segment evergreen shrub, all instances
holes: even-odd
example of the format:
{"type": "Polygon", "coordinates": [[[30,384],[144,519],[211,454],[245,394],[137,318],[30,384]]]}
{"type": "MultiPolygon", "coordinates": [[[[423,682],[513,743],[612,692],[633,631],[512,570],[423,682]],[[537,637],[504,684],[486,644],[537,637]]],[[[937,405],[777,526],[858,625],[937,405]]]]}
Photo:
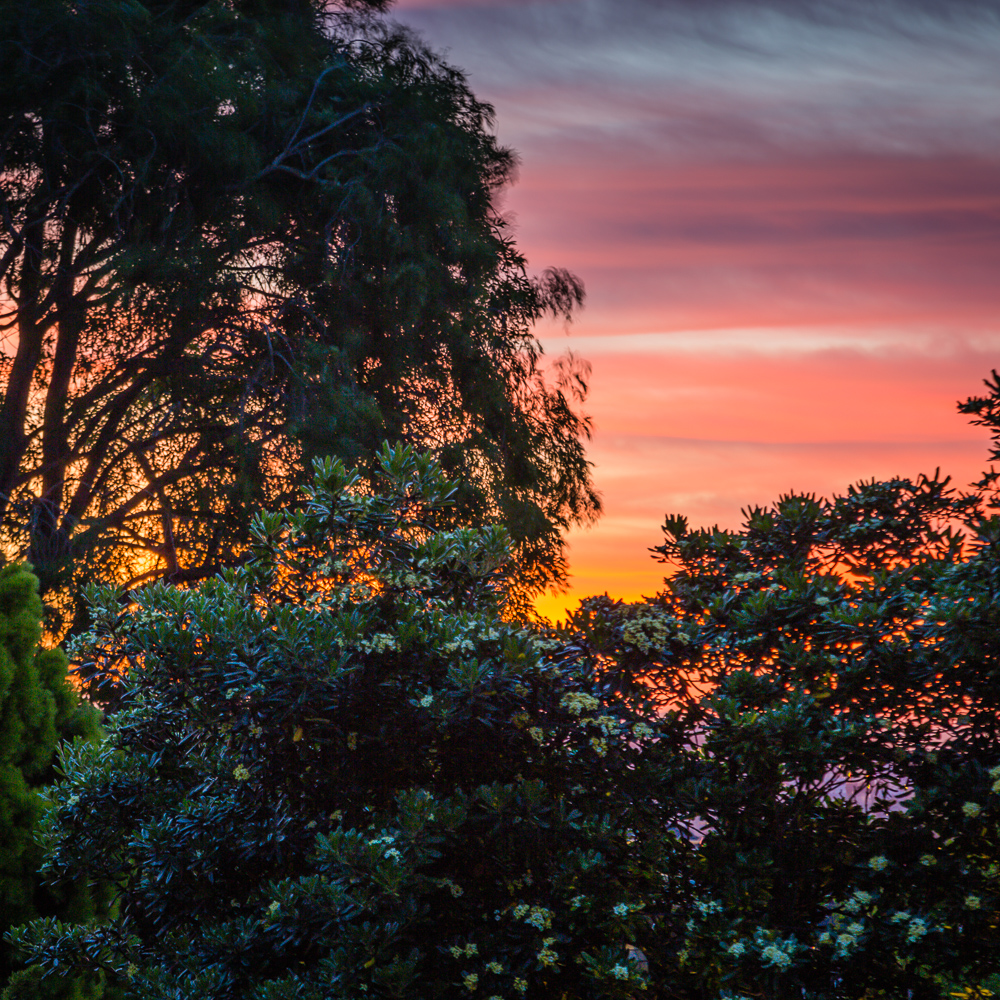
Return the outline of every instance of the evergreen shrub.
{"type": "Polygon", "coordinates": [[[564,646],[504,617],[509,544],[504,528],[440,529],[458,485],[445,479],[435,463],[404,446],[381,452],[379,480],[365,482],[337,461],[316,462],[316,479],[301,510],[256,517],[249,562],[191,590],[158,584],[128,598],[107,590],[92,595],[96,628],[74,651],[87,667],[124,685],[124,701],[103,745],[77,744],[65,752],[47,872],[112,883],[118,896],[114,918],[104,927],[38,921],[17,939],[46,969],[109,970],[128,998],[511,997],[629,997],[649,987],[637,951],[650,924],[643,913],[661,875],[634,841],[648,809],[636,772],[649,731],[629,703],[604,699],[564,646]]]}
{"type": "MultiPolygon", "coordinates": [[[[100,908],[94,894],[87,890],[86,883],[72,875],[57,885],[44,885],[37,874],[42,864],[42,849],[34,838],[47,806],[42,788],[55,780],[56,751],[61,740],[93,740],[98,734],[98,713],[81,701],[67,679],[67,659],[61,651],[41,649],[43,607],[38,592],[38,581],[27,566],[13,563],[0,566],[0,935],[31,918],[47,915],[82,923],[95,917],[100,908]]],[[[23,970],[8,941],[0,941],[0,989],[3,1000],[42,997],[63,1000],[92,995],[81,980],[70,980],[57,986],[39,986],[37,970],[23,970]]]]}

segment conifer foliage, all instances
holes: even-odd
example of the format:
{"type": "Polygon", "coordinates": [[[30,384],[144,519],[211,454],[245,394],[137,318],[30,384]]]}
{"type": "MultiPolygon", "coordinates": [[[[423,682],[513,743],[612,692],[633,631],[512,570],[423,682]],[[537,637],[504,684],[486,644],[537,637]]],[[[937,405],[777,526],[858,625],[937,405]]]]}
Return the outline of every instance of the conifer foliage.
{"type": "MultiPolygon", "coordinates": [[[[39,915],[57,914],[65,920],[84,921],[94,914],[93,900],[80,881],[73,878],[58,888],[43,887],[38,875],[43,853],[34,836],[47,804],[39,789],[53,781],[58,741],[74,738],[89,739],[97,736],[97,712],[80,704],[76,693],[66,681],[67,660],[59,650],[40,650],[42,608],[37,580],[26,566],[10,564],[0,567],[0,933],[39,915]]],[[[7,985],[12,973],[16,979],[2,996],[75,996],[80,984],[72,983],[56,992],[25,993],[25,982],[35,984],[36,972],[16,972],[18,963],[8,943],[0,943],[0,989],[7,985]]]]}
{"type": "Polygon", "coordinates": [[[647,807],[632,778],[649,732],[625,702],[606,702],[561,645],[504,618],[510,543],[504,528],[452,528],[448,509],[458,487],[431,460],[405,447],[381,451],[379,476],[365,481],[336,461],[320,461],[304,509],[254,520],[252,561],[188,591],[161,584],[135,593],[125,614],[114,592],[95,595],[96,629],[76,650],[99,671],[120,673],[126,694],[104,744],[67,750],[48,872],[109,881],[118,888],[117,914],[109,926],[69,928],[40,920],[18,940],[49,969],[111,969],[127,998],[492,997],[630,997],[648,988],[645,974],[629,949],[646,934],[645,904],[660,877],[633,841],[647,807]]]}

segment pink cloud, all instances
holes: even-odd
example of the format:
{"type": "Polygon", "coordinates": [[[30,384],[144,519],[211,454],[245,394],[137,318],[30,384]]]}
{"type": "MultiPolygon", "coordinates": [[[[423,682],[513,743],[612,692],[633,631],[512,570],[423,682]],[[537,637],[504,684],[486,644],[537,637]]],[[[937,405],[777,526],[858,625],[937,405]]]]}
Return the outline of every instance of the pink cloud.
{"type": "MultiPolygon", "coordinates": [[[[648,555],[665,512],[688,514],[693,524],[739,525],[741,506],[765,504],[791,489],[830,494],[861,478],[912,475],[940,466],[964,485],[984,466],[987,436],[955,413],[955,400],[978,392],[981,379],[1000,362],[1000,149],[996,101],[1000,23],[977,4],[921,4],[919,17],[905,0],[873,5],[771,0],[766,3],[689,0],[405,0],[400,10],[469,75],[476,94],[496,104],[500,138],[522,154],[521,180],[505,197],[518,243],[533,267],[566,266],[587,284],[589,302],[566,336],[557,325],[539,328],[550,354],[572,347],[593,363],[589,409],[597,426],[590,453],[607,512],[595,528],[571,534],[572,597],[608,590],[625,598],[656,591],[663,573],[648,555]]],[[[552,613],[567,602],[554,597],[539,606],[552,613]]]]}
{"type": "Polygon", "coordinates": [[[888,322],[899,320],[990,322],[1000,307],[1000,162],[976,158],[898,159],[846,158],[838,162],[679,164],[612,170],[595,155],[571,167],[561,160],[537,162],[508,197],[508,208],[516,214],[519,242],[532,261],[562,263],[587,277],[591,298],[580,329],[632,330],[847,321],[888,322]]]}

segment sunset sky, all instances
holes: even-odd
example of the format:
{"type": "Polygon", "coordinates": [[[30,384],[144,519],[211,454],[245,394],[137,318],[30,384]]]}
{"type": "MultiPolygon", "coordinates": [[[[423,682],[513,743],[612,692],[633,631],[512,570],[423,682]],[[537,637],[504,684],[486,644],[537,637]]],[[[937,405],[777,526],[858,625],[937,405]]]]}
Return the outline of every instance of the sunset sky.
{"type": "Polygon", "coordinates": [[[539,606],[553,617],[580,596],[605,591],[628,600],[658,590],[664,573],[646,551],[660,541],[664,513],[685,513],[694,525],[739,526],[741,507],[768,502],[784,491],[840,492],[857,479],[945,471],[965,485],[984,467],[988,435],[955,413],[955,400],[976,393],[1000,354],[1000,1],[930,0],[399,0],[394,14],[466,71],[477,96],[496,105],[499,138],[521,155],[520,178],[503,207],[516,218],[518,243],[535,271],[553,264],[571,269],[586,282],[588,303],[568,333],[556,326],[540,330],[548,355],[571,349],[591,362],[592,461],[607,512],[595,527],[571,534],[571,592],[539,606]]]}

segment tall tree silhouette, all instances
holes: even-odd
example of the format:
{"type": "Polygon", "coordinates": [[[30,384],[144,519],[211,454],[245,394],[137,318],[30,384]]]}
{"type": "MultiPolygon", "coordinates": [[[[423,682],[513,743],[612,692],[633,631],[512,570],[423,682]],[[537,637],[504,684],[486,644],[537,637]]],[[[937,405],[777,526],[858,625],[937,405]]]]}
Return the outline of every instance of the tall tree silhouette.
{"type": "Polygon", "coordinates": [[[0,320],[7,339],[0,410],[0,510],[4,548],[30,557],[49,602],[70,613],[82,581],[97,576],[133,586],[165,575],[176,581],[200,579],[238,557],[253,510],[289,501],[312,454],[335,452],[365,466],[384,437],[432,448],[448,471],[465,479],[456,514],[507,523],[520,556],[525,594],[565,574],[561,532],[600,509],[582,447],[589,425],[574,409],[585,392],[586,366],[567,358],[546,376],[531,325],[546,312],[568,316],[583,299],[580,282],[559,269],[532,280],[493,201],[511,177],[516,158],[491,135],[492,109],[472,95],[462,74],[379,14],[385,3],[255,2],[5,0],[0,6],[0,320]]]}

